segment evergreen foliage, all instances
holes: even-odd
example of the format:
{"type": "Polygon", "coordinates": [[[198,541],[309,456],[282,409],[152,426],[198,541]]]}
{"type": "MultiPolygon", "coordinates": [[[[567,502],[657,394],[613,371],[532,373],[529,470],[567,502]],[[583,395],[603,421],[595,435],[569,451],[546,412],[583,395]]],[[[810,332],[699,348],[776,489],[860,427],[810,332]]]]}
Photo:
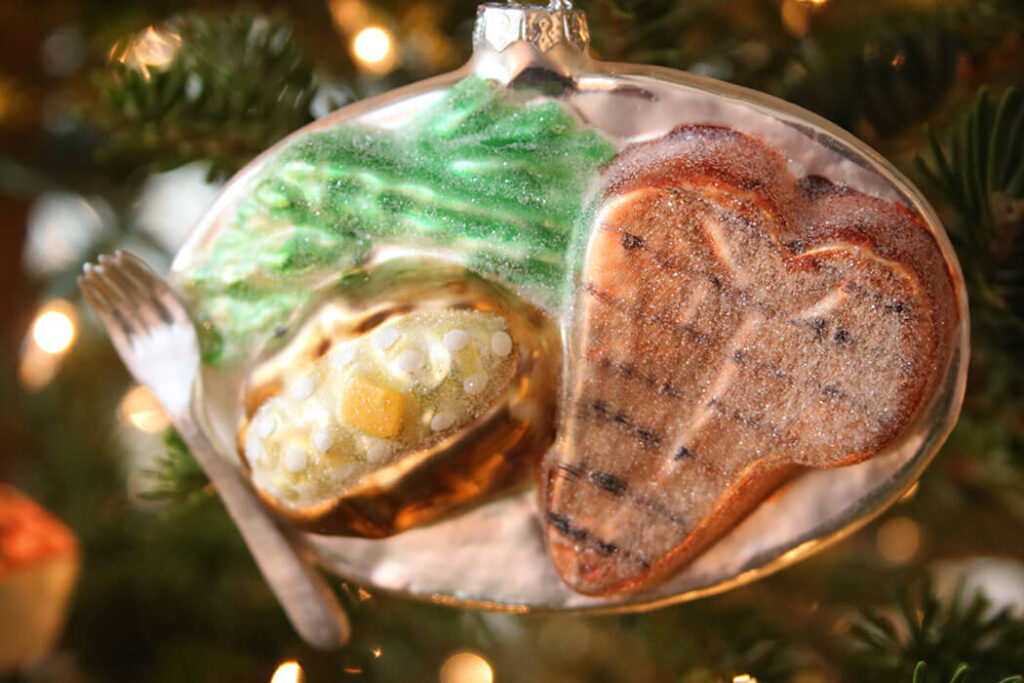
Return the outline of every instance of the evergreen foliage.
{"type": "Polygon", "coordinates": [[[943,601],[935,593],[929,581],[923,581],[899,592],[896,615],[874,610],[864,611],[850,632],[852,644],[858,656],[854,667],[865,680],[882,680],[894,673],[921,683],[939,683],[948,679],[963,680],[969,670],[973,680],[998,680],[1024,670],[1024,621],[1014,617],[1008,608],[995,610],[983,594],[965,595],[963,582],[948,600],[943,601]],[[925,671],[917,662],[927,662],[929,670],[925,671]]]}
{"type": "MultiPolygon", "coordinates": [[[[956,670],[951,678],[949,679],[949,683],[970,683],[971,680],[978,681],[970,676],[971,668],[965,664],[961,664],[956,670]]],[[[929,676],[927,664],[923,661],[918,663],[914,670],[912,679],[912,683],[929,683],[933,678],[929,676]]],[[[1001,679],[996,683],[1020,683],[1022,677],[1018,675],[1014,675],[1001,679]]]]}
{"type": "Polygon", "coordinates": [[[208,493],[209,480],[192,455],[179,434],[174,429],[169,429],[163,434],[165,450],[155,458],[152,466],[146,468],[140,471],[147,480],[139,492],[139,497],[144,500],[169,502],[177,504],[186,504],[197,500],[208,493]]]}
{"type": "Polygon", "coordinates": [[[949,130],[944,148],[933,131],[929,133],[930,157],[928,163],[919,155],[917,162],[919,169],[956,213],[949,225],[951,235],[965,259],[965,270],[971,284],[976,306],[984,307],[983,315],[997,318],[985,321],[1002,327],[1007,334],[1019,335],[1024,329],[1024,239],[1021,232],[1024,227],[1024,90],[1010,87],[996,100],[983,85],[972,103],[949,130]]]}
{"type": "Polygon", "coordinates": [[[182,15],[160,27],[126,39],[112,50],[110,65],[94,75],[99,100],[88,110],[95,123],[107,132],[107,138],[98,152],[101,158],[122,163],[145,163],[154,169],[164,169],[199,159],[209,162],[213,177],[232,173],[273,142],[312,120],[310,106],[318,87],[311,62],[292,38],[291,28],[285,21],[241,12],[213,18],[196,13],[182,15]],[[166,66],[152,67],[133,63],[130,53],[135,42],[142,40],[167,44],[173,55],[166,66]]]}

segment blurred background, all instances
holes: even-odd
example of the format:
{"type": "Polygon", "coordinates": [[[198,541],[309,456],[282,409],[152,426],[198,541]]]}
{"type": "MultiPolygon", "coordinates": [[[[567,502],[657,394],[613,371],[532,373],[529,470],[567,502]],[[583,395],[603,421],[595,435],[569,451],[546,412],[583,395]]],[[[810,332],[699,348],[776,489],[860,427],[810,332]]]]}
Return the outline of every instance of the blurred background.
{"type": "Polygon", "coordinates": [[[982,683],[1024,673],[1024,95],[1024,4],[1015,0],[583,0],[599,58],[675,67],[763,90],[816,111],[869,142],[920,184],[944,218],[964,266],[971,296],[973,361],[964,414],[952,437],[924,478],[893,509],[846,541],[773,577],[723,595],[642,615],[603,617],[486,614],[396,600],[336,580],[335,584],[354,622],[354,644],[335,654],[313,652],[295,637],[221,505],[148,392],[133,385],[74,286],[83,262],[116,248],[129,249],[162,269],[229,175],[282,136],[345,103],[457,67],[468,58],[475,3],[463,0],[294,0],[290,2],[57,0],[0,3],[0,483],[0,578],[0,681],[442,681],[446,683],[611,681],[764,682],[896,681],[982,683]]]}

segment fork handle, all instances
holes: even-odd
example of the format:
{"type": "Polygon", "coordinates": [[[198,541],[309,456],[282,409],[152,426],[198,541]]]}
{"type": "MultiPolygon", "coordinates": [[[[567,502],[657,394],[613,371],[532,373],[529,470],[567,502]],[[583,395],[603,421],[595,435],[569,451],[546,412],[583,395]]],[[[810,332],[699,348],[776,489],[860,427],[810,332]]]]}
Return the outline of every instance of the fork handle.
{"type": "Polygon", "coordinates": [[[182,438],[217,489],[230,515],[238,527],[265,579],[300,636],[313,647],[326,650],[342,646],[349,640],[351,632],[348,618],[326,581],[306,559],[308,547],[304,538],[294,529],[283,526],[259,500],[249,483],[241,477],[237,469],[222,458],[194,419],[190,417],[173,421],[182,438]]]}

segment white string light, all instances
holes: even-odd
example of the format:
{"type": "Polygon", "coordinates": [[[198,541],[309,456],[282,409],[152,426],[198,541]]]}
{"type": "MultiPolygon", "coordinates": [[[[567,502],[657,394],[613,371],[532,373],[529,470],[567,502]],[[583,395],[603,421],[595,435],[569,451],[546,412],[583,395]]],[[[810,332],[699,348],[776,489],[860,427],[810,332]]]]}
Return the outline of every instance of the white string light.
{"type": "Polygon", "coordinates": [[[287,661],[280,664],[275,671],[271,679],[270,683],[302,683],[304,679],[302,667],[295,661],[287,661]]]}

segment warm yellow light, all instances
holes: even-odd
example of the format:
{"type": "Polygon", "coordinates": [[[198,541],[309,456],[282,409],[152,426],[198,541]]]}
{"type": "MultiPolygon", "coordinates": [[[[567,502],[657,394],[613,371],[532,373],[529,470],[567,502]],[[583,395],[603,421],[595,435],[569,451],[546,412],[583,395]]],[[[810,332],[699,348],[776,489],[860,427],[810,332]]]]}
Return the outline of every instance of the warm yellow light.
{"type": "Polygon", "coordinates": [[[913,520],[908,517],[894,517],[882,524],[877,533],[876,543],[879,554],[887,561],[894,564],[903,564],[912,560],[919,550],[921,542],[921,534],[919,525],[913,520]]]}
{"type": "Polygon", "coordinates": [[[484,658],[475,653],[466,651],[454,654],[445,661],[440,670],[440,683],[492,683],[494,678],[491,666],[484,658]]]}
{"type": "Polygon", "coordinates": [[[829,680],[823,672],[813,669],[798,672],[792,679],[792,683],[825,683],[829,680]]]}
{"type": "Polygon", "coordinates": [[[823,9],[829,0],[784,0],[781,7],[781,17],[783,25],[790,34],[797,36],[806,35],[810,27],[811,15],[823,9]]]}
{"type": "Polygon", "coordinates": [[[287,661],[278,666],[271,679],[271,683],[300,683],[304,680],[303,671],[300,665],[294,661],[287,661]]]}
{"type": "Polygon", "coordinates": [[[150,68],[161,68],[169,64],[174,58],[182,43],[181,35],[175,31],[165,27],[151,26],[131,38],[116,45],[111,53],[111,60],[120,62],[138,71],[148,79],[150,75],[150,68]]]}
{"type": "Polygon", "coordinates": [[[370,23],[370,17],[369,8],[360,0],[329,0],[329,9],[336,26],[342,33],[347,35],[357,31],[361,27],[370,23]]]}
{"type": "Polygon", "coordinates": [[[352,44],[353,53],[359,61],[372,65],[381,63],[387,60],[392,50],[392,41],[388,32],[381,27],[370,27],[362,30],[357,34],[352,44]]]}
{"type": "Polygon", "coordinates": [[[17,98],[11,96],[15,94],[12,82],[8,79],[4,78],[0,78],[0,120],[3,120],[14,108],[13,103],[17,98]]]}
{"type": "Polygon", "coordinates": [[[161,432],[170,426],[170,419],[152,392],[144,386],[137,386],[127,392],[120,402],[119,411],[121,417],[141,431],[152,434],[161,432]]]}
{"type": "Polygon", "coordinates": [[[65,300],[55,300],[46,304],[40,311],[22,342],[21,355],[19,366],[19,377],[23,386],[32,391],[42,389],[52,380],[61,364],[63,355],[70,347],[77,335],[77,318],[75,306],[65,300]]]}
{"type": "Polygon", "coordinates": [[[732,683],[757,683],[757,679],[749,674],[741,674],[733,677],[732,683]]]}
{"type": "Polygon", "coordinates": [[[52,303],[49,308],[38,316],[32,326],[32,339],[38,347],[47,353],[55,355],[64,352],[73,342],[75,335],[75,326],[70,313],[63,310],[56,310],[52,303]]]}

